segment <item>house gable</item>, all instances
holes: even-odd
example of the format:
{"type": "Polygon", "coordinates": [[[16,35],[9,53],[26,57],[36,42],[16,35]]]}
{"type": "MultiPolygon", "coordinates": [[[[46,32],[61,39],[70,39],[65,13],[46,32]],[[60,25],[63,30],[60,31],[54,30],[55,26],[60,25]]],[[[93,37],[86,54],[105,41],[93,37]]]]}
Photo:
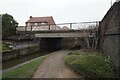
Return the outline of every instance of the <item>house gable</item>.
{"type": "Polygon", "coordinates": [[[55,25],[55,22],[52,16],[44,17],[34,17],[30,16],[30,19],[26,22],[26,26],[28,23],[32,23],[30,24],[34,23],[32,24],[39,23],[37,24],[43,23],[41,24],[47,23],[49,25],[55,25]]]}

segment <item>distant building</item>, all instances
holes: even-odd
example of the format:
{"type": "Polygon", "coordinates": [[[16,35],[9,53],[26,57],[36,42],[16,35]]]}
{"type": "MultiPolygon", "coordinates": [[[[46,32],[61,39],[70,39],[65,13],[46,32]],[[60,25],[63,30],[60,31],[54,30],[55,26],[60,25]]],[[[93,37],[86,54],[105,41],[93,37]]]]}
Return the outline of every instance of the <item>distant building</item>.
{"type": "Polygon", "coordinates": [[[17,31],[25,31],[25,26],[19,26],[15,29],[17,29],[17,31]]]}
{"type": "Polygon", "coordinates": [[[70,29],[66,26],[65,25],[62,29],[61,27],[61,30],[68,30],[70,29]]]}
{"type": "Polygon", "coordinates": [[[50,30],[48,29],[53,30],[55,30],[55,24],[54,20],[52,16],[44,17],[34,17],[30,16],[30,18],[26,23],[25,31],[26,29],[26,31],[30,31],[33,30],[31,31],[45,30],[50,30]]]}

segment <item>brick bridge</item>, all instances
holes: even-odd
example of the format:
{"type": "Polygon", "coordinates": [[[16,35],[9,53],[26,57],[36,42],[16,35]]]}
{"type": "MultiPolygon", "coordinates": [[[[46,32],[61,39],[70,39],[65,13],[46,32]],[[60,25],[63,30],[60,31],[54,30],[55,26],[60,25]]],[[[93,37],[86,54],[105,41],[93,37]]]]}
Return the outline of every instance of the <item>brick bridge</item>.
{"type": "MultiPolygon", "coordinates": [[[[25,35],[18,38],[24,38],[28,37],[33,39],[38,38],[39,38],[40,44],[39,42],[41,50],[46,50],[51,49],[49,50],[55,49],[55,50],[63,48],[65,48],[65,46],[68,48],[80,45],[82,47],[93,47],[93,45],[95,45],[97,38],[96,34],[98,29],[98,25],[99,26],[97,21],[93,22],[88,22],[72,23],[67,23],[52,25],[44,26],[49,28],[46,30],[35,30],[33,26],[31,26],[31,30],[25,31],[19,31],[16,33],[23,35],[21,34],[25,35]],[[59,28],[56,28],[57,27],[59,28]]],[[[40,25],[39,27],[41,27],[40,25]]]]}

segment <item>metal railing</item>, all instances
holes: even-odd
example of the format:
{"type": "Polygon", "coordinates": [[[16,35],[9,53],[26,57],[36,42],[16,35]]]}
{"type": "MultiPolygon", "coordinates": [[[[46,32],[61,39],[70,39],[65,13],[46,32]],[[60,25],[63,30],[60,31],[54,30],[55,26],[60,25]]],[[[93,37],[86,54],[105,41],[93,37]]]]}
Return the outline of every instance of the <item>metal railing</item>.
{"type": "MultiPolygon", "coordinates": [[[[82,22],[72,23],[68,23],[56,24],[55,29],[56,30],[66,30],[71,29],[76,30],[85,29],[89,29],[98,28],[99,24],[99,21],[95,21],[93,22],[82,22]],[[57,29],[58,28],[60,29],[57,29]]],[[[52,25],[51,24],[49,29],[52,30],[51,26],[54,26],[52,25]]]]}
{"type": "Polygon", "coordinates": [[[99,21],[93,21],[91,22],[83,22],[69,23],[65,23],[57,24],[45,25],[33,26],[35,25],[30,26],[26,26],[20,28],[22,29],[19,28],[18,32],[19,30],[22,31],[40,31],[53,30],[83,30],[94,29],[98,28],[99,24],[99,21]],[[23,28],[24,28],[24,29],[23,30],[23,28]]]}

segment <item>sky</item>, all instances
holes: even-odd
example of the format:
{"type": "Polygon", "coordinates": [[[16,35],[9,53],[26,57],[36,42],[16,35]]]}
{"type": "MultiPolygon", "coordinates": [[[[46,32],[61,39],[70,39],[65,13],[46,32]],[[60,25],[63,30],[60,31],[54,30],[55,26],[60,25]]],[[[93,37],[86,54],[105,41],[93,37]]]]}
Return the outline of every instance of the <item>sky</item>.
{"type": "MultiPolygon", "coordinates": [[[[53,16],[54,19],[56,23],[62,23],[79,22],[83,22],[98,21],[102,20],[102,19],[107,12],[111,6],[111,0],[0,0],[0,14],[4,14],[7,13],[13,16],[15,20],[19,23],[19,26],[25,26],[25,21],[26,23],[27,19],[28,21],[30,16],[36,17],[53,16]]],[[[112,5],[115,1],[117,0],[112,0],[112,5]]]]}

